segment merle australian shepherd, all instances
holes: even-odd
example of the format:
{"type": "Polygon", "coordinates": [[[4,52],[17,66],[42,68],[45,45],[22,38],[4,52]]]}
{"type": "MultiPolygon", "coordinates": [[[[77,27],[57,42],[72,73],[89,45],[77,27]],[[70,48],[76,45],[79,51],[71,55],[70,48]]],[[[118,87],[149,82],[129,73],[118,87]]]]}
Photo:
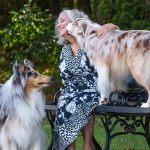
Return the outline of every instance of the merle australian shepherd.
{"type": "Polygon", "coordinates": [[[98,82],[97,80],[98,89],[101,94],[101,98],[99,102],[101,105],[106,101],[104,100],[109,100],[109,96],[111,92],[116,90],[120,90],[127,91],[126,83],[128,79],[129,75],[130,75],[142,86],[147,90],[149,96],[147,102],[142,104],[142,107],[150,107],[150,68],[149,70],[150,62],[150,31],[146,30],[114,30],[106,33],[104,36],[98,37],[95,32],[101,26],[88,19],[80,18],[69,24],[66,28],[69,33],[75,36],[81,48],[85,50],[90,61],[94,66],[98,73],[98,82]]]}
{"type": "Polygon", "coordinates": [[[33,69],[33,65],[30,61],[25,59],[23,62],[16,62],[13,67],[13,75],[2,85],[0,85],[0,149],[5,150],[44,150],[44,133],[41,127],[41,122],[45,114],[45,99],[42,93],[41,88],[47,86],[51,81],[51,77],[44,75],[39,74],[38,72],[33,69]]]}

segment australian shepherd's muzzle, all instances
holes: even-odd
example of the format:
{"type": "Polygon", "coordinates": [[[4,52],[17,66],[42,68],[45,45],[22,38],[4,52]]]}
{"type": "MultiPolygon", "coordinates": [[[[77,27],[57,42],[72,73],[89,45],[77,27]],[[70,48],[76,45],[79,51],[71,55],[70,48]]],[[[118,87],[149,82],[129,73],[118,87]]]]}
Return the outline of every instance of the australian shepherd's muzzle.
{"type": "Polygon", "coordinates": [[[45,114],[45,100],[43,95],[40,89],[50,84],[52,78],[45,75],[40,74],[33,69],[31,62],[25,59],[24,62],[16,62],[13,67],[13,74],[10,79],[0,86],[0,149],[5,150],[44,150],[44,133],[41,127],[41,122],[45,114]]]}
{"type": "Polygon", "coordinates": [[[75,36],[81,48],[82,48],[86,51],[91,63],[93,64],[98,73],[98,88],[101,94],[100,104],[109,98],[110,93],[115,90],[125,90],[125,83],[130,73],[138,83],[145,87],[148,92],[149,96],[147,103],[141,105],[144,107],[150,107],[150,31],[142,30],[130,30],[126,31],[118,30],[114,30],[107,33],[102,37],[98,37],[94,32],[101,26],[92,22],[88,19],[81,18],[76,20],[75,22],[69,24],[66,28],[71,35],[75,36]]]}

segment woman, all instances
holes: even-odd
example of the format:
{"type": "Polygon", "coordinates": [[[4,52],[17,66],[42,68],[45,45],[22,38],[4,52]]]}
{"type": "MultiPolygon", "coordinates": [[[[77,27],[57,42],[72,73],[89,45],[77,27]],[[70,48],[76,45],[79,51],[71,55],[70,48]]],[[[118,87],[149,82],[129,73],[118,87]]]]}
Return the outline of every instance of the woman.
{"type": "MultiPolygon", "coordinates": [[[[94,118],[91,113],[94,108],[98,105],[98,99],[100,98],[100,94],[97,90],[96,79],[97,81],[97,74],[92,65],[91,66],[86,54],[79,46],[76,39],[71,35],[67,32],[65,28],[67,24],[73,21],[78,18],[89,18],[84,13],[76,9],[71,10],[63,10],[60,14],[57,20],[56,25],[56,31],[59,44],[63,44],[63,46],[60,58],[60,64],[59,66],[61,73],[60,73],[64,87],[61,90],[61,95],[58,101],[58,108],[56,114],[55,126],[53,131],[52,146],[52,150],[63,150],[67,147],[67,150],[75,150],[75,138],[77,137],[79,130],[82,133],[84,142],[83,146],[83,150],[92,150],[94,149],[92,141],[94,122],[94,118]]],[[[116,28],[118,26],[111,24],[106,24],[97,31],[97,36],[101,36],[107,32],[116,28]]]]}

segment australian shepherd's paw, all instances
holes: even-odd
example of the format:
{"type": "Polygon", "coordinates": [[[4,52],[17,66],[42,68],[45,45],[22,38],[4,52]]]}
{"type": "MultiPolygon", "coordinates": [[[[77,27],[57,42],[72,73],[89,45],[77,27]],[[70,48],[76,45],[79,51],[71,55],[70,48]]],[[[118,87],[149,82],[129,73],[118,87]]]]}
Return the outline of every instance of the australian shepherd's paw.
{"type": "Polygon", "coordinates": [[[150,104],[148,103],[142,103],[141,107],[144,108],[149,108],[150,106],[150,104]]]}
{"type": "Polygon", "coordinates": [[[99,101],[99,105],[104,105],[108,103],[108,98],[101,98],[99,101]]]}

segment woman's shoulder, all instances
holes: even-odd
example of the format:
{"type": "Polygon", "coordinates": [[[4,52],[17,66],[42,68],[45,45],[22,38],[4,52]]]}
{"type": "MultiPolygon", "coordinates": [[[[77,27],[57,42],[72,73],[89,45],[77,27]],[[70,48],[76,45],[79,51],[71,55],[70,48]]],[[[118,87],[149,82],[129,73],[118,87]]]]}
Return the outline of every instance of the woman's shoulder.
{"type": "Polygon", "coordinates": [[[70,43],[65,43],[62,48],[62,52],[65,53],[69,50],[68,49],[72,48],[71,47],[70,43]]]}
{"type": "Polygon", "coordinates": [[[68,50],[71,46],[70,47],[68,43],[67,43],[63,45],[60,56],[60,59],[63,60],[66,56],[68,52],[68,50]]]}

